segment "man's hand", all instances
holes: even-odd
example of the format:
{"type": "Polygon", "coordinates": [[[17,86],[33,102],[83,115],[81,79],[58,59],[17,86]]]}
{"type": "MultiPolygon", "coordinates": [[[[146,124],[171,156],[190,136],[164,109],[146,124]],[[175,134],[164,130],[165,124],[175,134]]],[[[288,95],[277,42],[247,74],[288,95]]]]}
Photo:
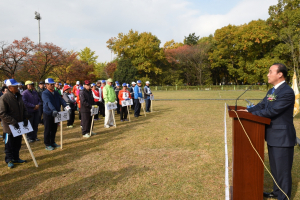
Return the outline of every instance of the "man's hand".
{"type": "Polygon", "coordinates": [[[113,103],[117,104],[119,102],[116,101],[113,103]]]}
{"type": "Polygon", "coordinates": [[[23,122],[23,124],[26,128],[28,124],[28,120],[26,118],[23,122]]]}
{"type": "Polygon", "coordinates": [[[38,110],[39,109],[39,105],[36,105],[34,108],[34,110],[38,110]]]}
{"type": "Polygon", "coordinates": [[[139,96],[138,99],[141,99],[139,96]]]}
{"type": "Polygon", "coordinates": [[[17,129],[19,129],[20,128],[18,122],[17,122],[14,124],[12,125],[17,129]]]}
{"type": "Polygon", "coordinates": [[[111,102],[106,103],[109,105],[111,105],[111,102]]]}
{"type": "Polygon", "coordinates": [[[58,113],[57,111],[53,111],[52,114],[53,117],[55,117],[59,114],[58,113]]]}

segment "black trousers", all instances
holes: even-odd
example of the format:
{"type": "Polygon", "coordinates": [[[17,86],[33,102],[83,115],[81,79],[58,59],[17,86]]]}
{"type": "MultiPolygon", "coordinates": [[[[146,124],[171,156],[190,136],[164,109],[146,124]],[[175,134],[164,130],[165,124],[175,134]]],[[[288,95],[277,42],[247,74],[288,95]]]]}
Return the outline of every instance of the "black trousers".
{"type": "Polygon", "coordinates": [[[19,156],[19,152],[21,148],[22,136],[22,135],[15,137],[11,134],[6,133],[5,136],[5,154],[5,162],[7,163],[13,160],[16,160],[20,159],[19,156]]]}
{"type": "Polygon", "coordinates": [[[43,105],[39,105],[39,113],[38,111],[39,115],[39,123],[43,124],[43,118],[42,120],[43,110],[43,105]]]}
{"type": "Polygon", "coordinates": [[[149,99],[145,99],[146,103],[146,111],[150,112],[151,100],[149,99]]]}
{"type": "Polygon", "coordinates": [[[49,115],[45,113],[43,114],[44,122],[44,144],[47,146],[51,146],[55,143],[55,139],[58,125],[58,123],[54,123],[54,117],[51,115],[49,115]]]}
{"type": "Polygon", "coordinates": [[[135,102],[133,97],[133,105],[131,105],[131,110],[135,110],[135,102]]]}
{"type": "Polygon", "coordinates": [[[117,114],[120,114],[120,110],[122,106],[119,104],[119,100],[117,100],[117,114]]]}
{"type": "Polygon", "coordinates": [[[27,138],[31,140],[35,140],[37,138],[38,126],[40,118],[39,119],[40,115],[39,117],[39,112],[35,112],[31,113],[27,113],[32,116],[29,120],[32,126],[33,130],[32,132],[28,133],[27,134],[27,138]]]}
{"type": "Polygon", "coordinates": [[[141,105],[139,101],[139,99],[134,99],[135,108],[134,115],[134,116],[138,117],[140,115],[141,105]]]}
{"type": "Polygon", "coordinates": [[[97,113],[94,117],[94,119],[99,119],[99,114],[101,114],[100,110],[100,106],[103,106],[101,105],[102,103],[98,101],[97,103],[96,101],[96,105],[99,107],[98,114],[97,113]]]}
{"type": "Polygon", "coordinates": [[[89,135],[91,126],[92,121],[92,117],[90,112],[83,112],[85,113],[81,113],[81,119],[82,131],[82,135],[85,135],[87,132],[89,135]]]}
{"type": "Polygon", "coordinates": [[[105,102],[103,98],[101,103],[100,101],[99,112],[100,110],[100,116],[101,114],[104,118],[105,116],[105,102]]]}
{"type": "Polygon", "coordinates": [[[68,121],[67,119],[67,126],[70,126],[74,124],[75,116],[75,109],[71,109],[70,117],[68,121]]]}
{"type": "Polygon", "coordinates": [[[127,110],[127,106],[122,107],[120,104],[120,120],[122,120],[127,119],[128,111],[127,110]]]}
{"type": "MultiPolygon", "coordinates": [[[[281,188],[289,197],[290,198],[291,197],[292,185],[292,179],[291,172],[292,168],[294,151],[294,147],[277,147],[269,146],[268,144],[268,150],[271,172],[277,183],[281,188]]],[[[274,194],[278,195],[278,199],[280,200],[287,199],[274,182],[273,189],[274,194]]]]}

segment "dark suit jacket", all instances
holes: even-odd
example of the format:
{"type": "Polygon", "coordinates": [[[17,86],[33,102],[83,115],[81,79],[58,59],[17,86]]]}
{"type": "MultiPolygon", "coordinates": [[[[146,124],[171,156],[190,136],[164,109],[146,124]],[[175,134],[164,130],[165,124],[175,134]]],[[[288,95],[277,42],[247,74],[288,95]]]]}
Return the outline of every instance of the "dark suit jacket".
{"type": "MultiPolygon", "coordinates": [[[[246,109],[253,114],[271,119],[271,124],[266,126],[266,130],[265,139],[269,146],[280,147],[290,147],[295,146],[296,142],[296,132],[293,123],[293,114],[295,99],[295,95],[293,89],[286,83],[284,83],[275,90],[274,94],[277,95],[275,101],[268,101],[266,96],[262,102],[251,108],[246,109]]],[[[271,94],[272,90],[271,88],[266,95],[271,94]]]]}
{"type": "Polygon", "coordinates": [[[86,90],[85,88],[81,91],[80,92],[80,112],[83,113],[89,113],[92,107],[92,105],[94,105],[95,104],[94,99],[92,93],[92,91],[90,90],[86,90]]]}

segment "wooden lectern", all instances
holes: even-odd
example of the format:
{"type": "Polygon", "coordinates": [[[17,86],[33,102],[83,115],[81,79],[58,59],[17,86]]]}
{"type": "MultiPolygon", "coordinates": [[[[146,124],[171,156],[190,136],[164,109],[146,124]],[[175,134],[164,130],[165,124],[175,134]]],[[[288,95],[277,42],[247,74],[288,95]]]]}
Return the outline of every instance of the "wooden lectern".
{"type": "MultiPolygon", "coordinates": [[[[252,147],[237,118],[236,113],[230,110],[235,110],[235,106],[228,106],[228,110],[229,116],[233,118],[232,123],[233,121],[232,130],[233,131],[232,138],[233,170],[231,199],[235,200],[258,199],[263,199],[263,188],[264,168],[258,156],[252,147]]],[[[246,112],[237,112],[240,119],[245,129],[251,140],[253,145],[263,160],[264,158],[264,149],[265,129],[265,125],[270,125],[271,119],[253,115],[253,114],[246,112]]],[[[238,105],[237,110],[242,109],[247,109],[238,105]]]]}

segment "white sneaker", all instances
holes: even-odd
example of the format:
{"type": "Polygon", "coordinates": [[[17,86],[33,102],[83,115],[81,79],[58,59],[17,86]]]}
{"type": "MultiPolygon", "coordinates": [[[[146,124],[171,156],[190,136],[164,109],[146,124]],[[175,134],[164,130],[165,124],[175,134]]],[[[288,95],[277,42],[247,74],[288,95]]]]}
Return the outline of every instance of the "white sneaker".
{"type": "Polygon", "coordinates": [[[104,125],[104,128],[110,128],[110,126],[108,125],[104,125]]]}
{"type": "Polygon", "coordinates": [[[97,133],[93,132],[90,133],[93,135],[97,135],[97,133]]]}
{"type": "Polygon", "coordinates": [[[84,135],[83,136],[83,137],[88,138],[91,136],[87,133],[84,135]]]}

